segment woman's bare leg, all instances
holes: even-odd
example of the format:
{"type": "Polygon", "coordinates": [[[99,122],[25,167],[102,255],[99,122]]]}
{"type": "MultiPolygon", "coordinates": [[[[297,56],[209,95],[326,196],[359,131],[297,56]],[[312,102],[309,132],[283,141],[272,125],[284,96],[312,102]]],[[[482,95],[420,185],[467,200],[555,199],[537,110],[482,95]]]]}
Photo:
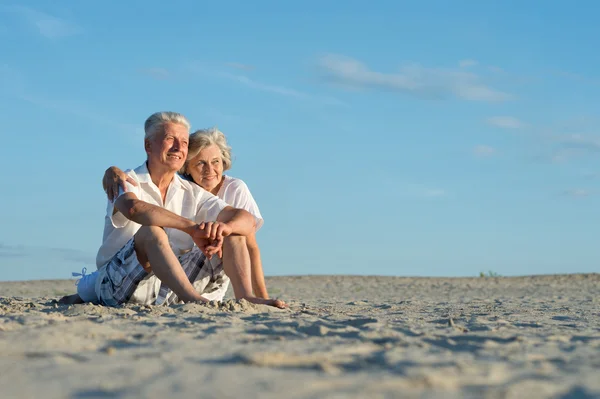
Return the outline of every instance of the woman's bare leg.
{"type": "Polygon", "coordinates": [[[282,308],[289,307],[283,301],[275,299],[267,299],[259,298],[253,295],[250,258],[246,244],[245,237],[236,235],[225,237],[223,244],[223,265],[224,271],[231,281],[236,299],[244,299],[256,304],[262,304],[282,308]]]}

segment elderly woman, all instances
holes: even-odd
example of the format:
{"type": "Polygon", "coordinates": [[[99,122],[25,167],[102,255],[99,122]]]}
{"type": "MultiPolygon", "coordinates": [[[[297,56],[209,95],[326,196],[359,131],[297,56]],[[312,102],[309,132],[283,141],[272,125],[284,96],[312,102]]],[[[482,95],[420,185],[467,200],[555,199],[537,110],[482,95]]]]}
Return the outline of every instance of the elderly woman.
{"type": "MultiPolygon", "coordinates": [[[[213,129],[199,130],[190,135],[187,160],[180,172],[187,179],[194,182],[234,207],[244,209],[253,215],[256,221],[256,231],[262,227],[264,221],[257,205],[246,184],[240,179],[222,174],[231,168],[231,149],[228,145],[224,134],[214,127],[213,129]]],[[[240,255],[251,264],[251,273],[254,295],[260,298],[269,299],[265,283],[260,253],[256,238],[255,233],[245,237],[247,251],[240,255]]],[[[124,187],[124,183],[128,178],[126,174],[118,168],[113,166],[106,171],[103,181],[104,188],[110,200],[116,196],[120,187],[124,187]]],[[[229,279],[223,275],[224,281],[218,290],[203,294],[203,297],[209,300],[222,300],[229,286],[229,279]]],[[[220,263],[214,254],[211,262],[220,263]]]]}

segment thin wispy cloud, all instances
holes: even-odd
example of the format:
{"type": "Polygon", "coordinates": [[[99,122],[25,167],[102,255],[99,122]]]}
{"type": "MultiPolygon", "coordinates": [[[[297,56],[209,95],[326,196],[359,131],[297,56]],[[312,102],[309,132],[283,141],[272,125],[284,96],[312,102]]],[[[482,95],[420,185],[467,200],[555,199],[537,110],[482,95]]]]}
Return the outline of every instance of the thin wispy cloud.
{"type": "Polygon", "coordinates": [[[225,74],[230,78],[248,87],[262,91],[277,94],[284,96],[308,100],[316,100],[325,104],[341,106],[346,105],[342,101],[335,98],[310,94],[292,89],[284,86],[272,85],[259,82],[242,75],[235,75],[225,74]]]}
{"type": "MultiPolygon", "coordinates": [[[[534,124],[526,125],[527,129],[523,130],[524,137],[527,137],[535,147],[537,153],[532,159],[543,162],[551,162],[557,164],[562,164],[579,159],[597,159],[600,154],[600,120],[594,117],[580,117],[582,116],[564,121],[558,121],[546,126],[537,126],[534,124]]],[[[517,120],[507,119],[503,121],[504,128],[516,128],[525,126],[525,124],[517,120]]]]}
{"type": "Polygon", "coordinates": [[[85,102],[78,99],[66,99],[62,98],[57,94],[47,95],[40,91],[39,88],[33,89],[23,74],[18,70],[6,65],[0,65],[0,84],[3,90],[3,94],[8,95],[16,99],[44,109],[55,111],[90,121],[96,124],[106,126],[110,129],[134,134],[139,136],[140,125],[133,125],[129,123],[118,121],[104,115],[97,110],[90,107],[85,106],[85,102]]]}
{"type": "Polygon", "coordinates": [[[19,246],[8,245],[1,243],[0,244],[0,258],[19,258],[27,256],[28,255],[24,252],[23,247],[19,246]]]}
{"type": "Polygon", "coordinates": [[[462,68],[466,68],[476,66],[479,64],[478,61],[471,59],[465,59],[460,61],[459,62],[459,66],[462,68]]]}
{"type": "Polygon", "coordinates": [[[483,78],[477,74],[458,68],[429,68],[416,64],[401,67],[398,71],[388,73],[371,70],[367,65],[355,59],[340,55],[329,54],[320,58],[318,62],[318,68],[323,79],[327,82],[351,89],[365,89],[391,91],[426,99],[440,99],[454,97],[464,100],[494,102],[510,100],[512,95],[493,88],[483,82],[483,78]]]}
{"type": "Polygon", "coordinates": [[[161,80],[166,80],[170,78],[171,74],[167,69],[158,67],[153,67],[149,68],[144,68],[139,70],[139,72],[150,77],[154,79],[161,80]]]}
{"type": "Polygon", "coordinates": [[[47,96],[39,93],[27,92],[22,92],[17,94],[17,98],[43,108],[57,111],[75,116],[97,124],[108,126],[114,128],[126,130],[130,128],[130,124],[116,121],[101,114],[94,110],[89,109],[82,105],[80,101],[76,101],[60,99],[53,96],[47,96]]]}
{"type": "Polygon", "coordinates": [[[583,198],[588,197],[593,194],[589,191],[590,190],[578,188],[576,189],[569,189],[562,192],[563,195],[568,197],[577,198],[583,198]]]}
{"type": "Polygon", "coordinates": [[[253,70],[256,68],[254,66],[246,64],[234,62],[228,62],[224,65],[231,68],[240,70],[249,71],[253,70]]]}
{"type": "Polygon", "coordinates": [[[577,158],[596,155],[600,153],[600,136],[596,135],[570,134],[554,136],[552,140],[556,143],[552,155],[552,161],[556,163],[562,163],[577,158]]]}
{"type": "Polygon", "coordinates": [[[560,140],[563,147],[576,150],[581,150],[589,152],[600,152],[600,136],[591,136],[579,134],[571,134],[563,136],[560,140]]]}
{"type": "Polygon", "coordinates": [[[212,64],[201,62],[195,62],[187,64],[185,68],[190,73],[227,79],[238,83],[249,88],[286,97],[312,101],[322,104],[337,106],[346,106],[344,102],[334,97],[318,95],[297,90],[286,86],[267,83],[251,78],[244,74],[239,74],[227,72],[220,69],[216,69],[212,64]]]}
{"type": "Polygon", "coordinates": [[[496,152],[496,151],[493,147],[486,145],[478,145],[473,148],[473,154],[477,157],[481,158],[485,158],[493,156],[496,152]]]}
{"type": "Polygon", "coordinates": [[[441,189],[427,189],[423,192],[423,196],[427,198],[436,198],[445,197],[447,196],[447,192],[445,190],[441,189]]]}
{"type": "Polygon", "coordinates": [[[283,86],[273,85],[262,83],[249,78],[243,75],[223,74],[223,75],[244,85],[258,90],[264,91],[291,97],[302,98],[307,98],[310,96],[308,94],[300,92],[294,89],[288,88],[283,86]]]}
{"type": "Polygon", "coordinates": [[[504,73],[505,72],[503,68],[495,66],[488,66],[487,69],[491,72],[498,74],[504,73]]]}
{"type": "Polygon", "coordinates": [[[23,258],[40,256],[41,255],[47,258],[51,258],[54,260],[84,264],[95,264],[95,254],[76,249],[22,245],[15,245],[0,243],[0,259],[5,258],[23,258]]]}
{"type": "Polygon", "coordinates": [[[600,78],[595,78],[587,76],[582,74],[559,70],[552,70],[551,73],[552,75],[564,78],[571,81],[580,83],[588,85],[600,85],[600,78]]]}
{"type": "Polygon", "coordinates": [[[487,123],[494,126],[507,129],[519,129],[523,128],[527,125],[517,118],[510,116],[494,116],[496,117],[491,117],[487,119],[487,123]]]}
{"type": "Polygon", "coordinates": [[[82,33],[82,28],[73,23],[58,17],[27,6],[16,5],[14,6],[7,6],[2,9],[5,11],[10,12],[16,15],[28,25],[34,29],[42,36],[49,39],[58,39],[82,33]]]}
{"type": "Polygon", "coordinates": [[[440,187],[431,186],[426,184],[415,183],[409,182],[403,183],[395,183],[397,190],[398,194],[403,197],[415,199],[439,199],[448,197],[449,195],[448,191],[440,187]]]}
{"type": "Polygon", "coordinates": [[[600,172],[596,171],[584,171],[583,173],[582,171],[582,176],[587,179],[596,179],[600,178],[600,172]]]}

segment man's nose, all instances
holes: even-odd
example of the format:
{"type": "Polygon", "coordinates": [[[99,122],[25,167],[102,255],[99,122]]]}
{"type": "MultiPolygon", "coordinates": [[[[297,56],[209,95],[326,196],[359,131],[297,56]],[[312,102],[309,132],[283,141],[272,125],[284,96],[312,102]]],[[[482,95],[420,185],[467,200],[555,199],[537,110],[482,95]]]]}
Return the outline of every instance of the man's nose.
{"type": "Polygon", "coordinates": [[[173,144],[171,149],[175,151],[179,151],[182,147],[182,144],[180,140],[179,139],[175,139],[174,141],[173,139],[173,144]]]}

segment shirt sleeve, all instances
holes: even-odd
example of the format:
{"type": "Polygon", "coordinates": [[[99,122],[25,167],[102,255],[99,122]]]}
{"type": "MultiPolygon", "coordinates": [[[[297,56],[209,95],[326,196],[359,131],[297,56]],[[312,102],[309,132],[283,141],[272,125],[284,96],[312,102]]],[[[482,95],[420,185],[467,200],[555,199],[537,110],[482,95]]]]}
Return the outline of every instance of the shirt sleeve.
{"type": "Polygon", "coordinates": [[[114,213],[114,201],[122,195],[127,192],[131,192],[135,194],[139,199],[140,195],[139,188],[139,183],[136,178],[136,176],[128,171],[128,175],[136,181],[138,186],[135,186],[128,182],[125,183],[126,188],[125,192],[120,186],[119,192],[112,202],[107,200],[107,212],[106,216],[111,220],[112,224],[115,228],[122,228],[126,226],[131,221],[120,212],[118,210],[114,213]]]}
{"type": "Polygon", "coordinates": [[[258,231],[262,226],[264,222],[258,206],[251,193],[247,185],[241,180],[238,179],[232,183],[230,187],[231,192],[227,196],[227,201],[232,207],[246,210],[247,211],[254,216],[256,225],[256,231],[258,231]]]}
{"type": "Polygon", "coordinates": [[[229,205],[225,202],[218,197],[200,188],[197,199],[196,223],[207,222],[215,222],[220,212],[229,205]]]}

